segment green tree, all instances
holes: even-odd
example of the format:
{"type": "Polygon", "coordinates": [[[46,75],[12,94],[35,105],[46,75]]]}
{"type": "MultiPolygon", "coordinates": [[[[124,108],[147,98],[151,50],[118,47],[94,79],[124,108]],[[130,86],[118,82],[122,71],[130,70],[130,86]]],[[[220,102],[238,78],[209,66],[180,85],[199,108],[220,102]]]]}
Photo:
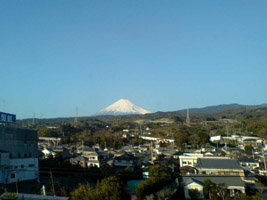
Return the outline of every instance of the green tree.
{"type": "Polygon", "coordinates": [[[175,143],[179,148],[179,149],[184,150],[185,146],[184,147],[184,143],[187,143],[188,139],[188,133],[183,131],[184,132],[178,132],[174,135],[175,143]]]}
{"type": "MultiPolygon", "coordinates": [[[[208,199],[213,199],[213,197],[216,196],[216,188],[216,184],[214,183],[209,179],[205,179],[203,185],[203,189],[204,197],[208,199]]],[[[217,199],[216,197],[214,199],[216,198],[217,199]]]]}
{"type": "Polygon", "coordinates": [[[248,153],[252,152],[253,148],[252,146],[247,146],[249,145],[245,146],[245,148],[244,148],[246,153],[248,153]]]}
{"type": "Polygon", "coordinates": [[[72,192],[71,193],[71,199],[74,200],[121,200],[125,200],[130,199],[130,196],[126,191],[123,184],[119,178],[115,177],[108,177],[97,183],[96,189],[94,189],[88,185],[80,185],[77,189],[72,192]]]}
{"type": "Polygon", "coordinates": [[[200,141],[200,137],[196,134],[192,134],[189,138],[189,141],[192,145],[193,143],[194,148],[196,148],[200,141]]]}
{"type": "Polygon", "coordinates": [[[150,194],[156,192],[161,189],[172,181],[171,176],[166,173],[158,166],[151,166],[149,169],[149,178],[146,179],[140,183],[136,185],[136,196],[140,198],[150,194]]]}
{"type": "Polygon", "coordinates": [[[77,189],[71,192],[71,199],[74,200],[94,200],[96,196],[96,193],[94,189],[88,185],[80,185],[77,189]]]}
{"type": "Polygon", "coordinates": [[[130,199],[130,195],[128,194],[124,188],[124,186],[120,179],[116,177],[109,177],[104,179],[100,182],[98,182],[96,190],[97,192],[97,196],[99,196],[101,200],[125,200],[130,199]]]}
{"type": "Polygon", "coordinates": [[[199,198],[200,192],[196,189],[190,189],[189,191],[189,195],[191,199],[195,200],[199,198]]]}

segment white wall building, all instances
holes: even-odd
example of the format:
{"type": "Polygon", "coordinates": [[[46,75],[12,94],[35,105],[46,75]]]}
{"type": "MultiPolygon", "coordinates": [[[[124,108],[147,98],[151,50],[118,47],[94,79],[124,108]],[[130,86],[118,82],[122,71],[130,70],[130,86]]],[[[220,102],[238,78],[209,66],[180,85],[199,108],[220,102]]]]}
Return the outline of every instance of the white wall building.
{"type": "Polygon", "coordinates": [[[180,167],[189,166],[194,167],[198,164],[197,163],[198,158],[204,157],[204,155],[202,154],[193,154],[187,153],[189,154],[184,153],[186,154],[183,154],[183,156],[179,156],[180,167]]]}
{"type": "Polygon", "coordinates": [[[39,178],[38,153],[37,155],[37,131],[32,129],[26,129],[11,127],[0,126],[0,183],[7,184],[16,182],[16,180],[21,181],[37,179],[39,178]]]}

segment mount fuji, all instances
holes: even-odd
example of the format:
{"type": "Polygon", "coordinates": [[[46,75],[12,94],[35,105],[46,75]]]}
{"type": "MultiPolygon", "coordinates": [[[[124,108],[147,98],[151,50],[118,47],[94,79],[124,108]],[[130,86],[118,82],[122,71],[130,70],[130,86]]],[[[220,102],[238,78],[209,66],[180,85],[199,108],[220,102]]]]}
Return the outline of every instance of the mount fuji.
{"type": "Polygon", "coordinates": [[[151,113],[151,112],[144,109],[133,104],[133,103],[126,99],[120,99],[111,105],[103,109],[96,114],[97,115],[127,115],[138,114],[142,114],[151,113]]]}

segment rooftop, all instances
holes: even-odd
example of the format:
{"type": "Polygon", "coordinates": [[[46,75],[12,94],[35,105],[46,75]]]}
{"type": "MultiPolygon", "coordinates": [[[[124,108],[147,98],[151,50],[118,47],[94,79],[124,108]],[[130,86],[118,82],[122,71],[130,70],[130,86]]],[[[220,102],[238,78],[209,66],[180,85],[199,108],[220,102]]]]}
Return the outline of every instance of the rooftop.
{"type": "Polygon", "coordinates": [[[199,184],[203,185],[204,181],[204,180],[209,179],[217,185],[229,187],[227,186],[239,186],[244,187],[245,185],[241,178],[239,177],[228,177],[222,176],[214,177],[216,176],[211,176],[205,175],[207,176],[200,175],[202,176],[196,175],[192,175],[188,176],[183,176],[183,180],[185,184],[186,185],[191,184],[189,183],[195,182],[199,184]]]}
{"type": "Polygon", "coordinates": [[[221,159],[203,158],[199,158],[198,161],[197,168],[208,169],[229,169],[242,170],[241,166],[240,166],[238,161],[234,159],[221,159]]]}

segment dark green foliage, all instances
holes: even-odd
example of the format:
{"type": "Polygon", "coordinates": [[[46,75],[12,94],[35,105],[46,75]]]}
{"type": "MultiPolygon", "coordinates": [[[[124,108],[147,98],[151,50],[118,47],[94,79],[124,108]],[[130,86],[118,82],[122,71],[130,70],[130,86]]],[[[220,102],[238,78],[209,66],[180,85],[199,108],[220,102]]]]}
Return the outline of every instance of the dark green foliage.
{"type": "Polygon", "coordinates": [[[60,130],[58,129],[52,129],[44,127],[39,127],[37,128],[38,132],[38,136],[41,137],[59,137],[60,135],[60,130]]]}
{"type": "Polygon", "coordinates": [[[71,193],[71,199],[74,200],[82,200],[80,199],[87,200],[93,200],[95,197],[95,192],[93,188],[88,185],[80,185],[78,189],[77,189],[72,192],[71,193]]]}
{"type": "Polygon", "coordinates": [[[204,197],[208,199],[210,199],[211,196],[213,196],[216,190],[216,184],[211,181],[210,179],[206,179],[205,181],[204,179],[203,189],[204,197]]]}
{"type": "Polygon", "coordinates": [[[159,166],[151,166],[149,170],[149,178],[146,179],[140,183],[136,186],[136,196],[140,198],[150,194],[158,191],[170,183],[171,183],[172,179],[169,175],[162,170],[159,166]]]}
{"type": "Polygon", "coordinates": [[[246,153],[251,153],[254,148],[252,147],[254,146],[245,146],[244,148],[246,153]]]}
{"type": "Polygon", "coordinates": [[[207,116],[206,121],[216,121],[216,118],[214,117],[208,117],[207,116]]]}
{"type": "Polygon", "coordinates": [[[217,200],[223,200],[228,198],[230,196],[227,194],[227,190],[222,188],[218,185],[217,185],[210,180],[211,179],[206,179],[205,181],[204,179],[203,190],[204,196],[206,199],[217,200]]]}
{"type": "Polygon", "coordinates": [[[199,198],[200,192],[196,189],[190,189],[189,191],[189,195],[192,200],[195,200],[199,198]]]}
{"type": "Polygon", "coordinates": [[[80,185],[79,188],[71,192],[71,199],[74,200],[125,200],[130,199],[130,196],[126,191],[123,184],[118,177],[108,177],[97,183],[97,185],[95,189],[88,185],[80,185]]]}
{"type": "Polygon", "coordinates": [[[171,119],[170,120],[174,121],[176,123],[181,123],[185,121],[180,117],[178,116],[173,116],[169,118],[171,119]]]}

